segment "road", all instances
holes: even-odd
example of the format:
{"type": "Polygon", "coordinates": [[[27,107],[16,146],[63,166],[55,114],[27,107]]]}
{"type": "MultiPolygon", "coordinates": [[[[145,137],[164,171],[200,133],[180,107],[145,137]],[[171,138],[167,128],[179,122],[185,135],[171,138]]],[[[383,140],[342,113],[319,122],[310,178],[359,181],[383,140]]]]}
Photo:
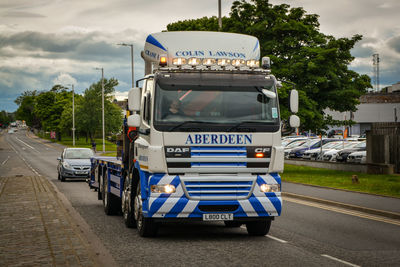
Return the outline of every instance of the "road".
{"type": "Polygon", "coordinates": [[[57,186],[80,215],[87,223],[113,256],[116,262],[122,266],[186,265],[195,266],[265,266],[270,265],[289,266],[400,266],[400,225],[377,219],[372,220],[361,215],[338,212],[326,207],[311,206],[292,199],[285,200],[283,206],[283,214],[273,222],[268,237],[249,237],[245,228],[227,228],[221,223],[195,223],[169,224],[161,225],[158,238],[140,238],[135,229],[126,229],[121,216],[106,216],[103,211],[102,202],[97,200],[97,193],[92,190],[83,181],[73,181],[61,182],[57,180],[57,158],[61,153],[62,147],[37,138],[21,130],[16,133],[0,136],[2,143],[0,153],[0,171],[11,173],[13,166],[8,165],[8,160],[16,156],[24,160],[20,162],[38,174],[44,176],[57,186]]]}

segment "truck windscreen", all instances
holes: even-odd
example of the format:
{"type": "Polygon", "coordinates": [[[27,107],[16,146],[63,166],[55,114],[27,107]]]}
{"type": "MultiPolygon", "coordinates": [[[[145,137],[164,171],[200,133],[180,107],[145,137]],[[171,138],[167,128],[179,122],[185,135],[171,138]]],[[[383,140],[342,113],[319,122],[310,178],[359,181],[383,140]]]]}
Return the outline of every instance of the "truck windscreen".
{"type": "Polygon", "coordinates": [[[265,89],[276,92],[275,88],[271,82],[264,81],[264,86],[257,85],[253,86],[249,85],[245,86],[226,86],[198,85],[194,84],[182,85],[156,83],[156,88],[154,112],[154,126],[157,130],[164,131],[237,131],[260,132],[270,132],[279,130],[279,110],[277,98],[268,98],[260,90],[265,89]]]}

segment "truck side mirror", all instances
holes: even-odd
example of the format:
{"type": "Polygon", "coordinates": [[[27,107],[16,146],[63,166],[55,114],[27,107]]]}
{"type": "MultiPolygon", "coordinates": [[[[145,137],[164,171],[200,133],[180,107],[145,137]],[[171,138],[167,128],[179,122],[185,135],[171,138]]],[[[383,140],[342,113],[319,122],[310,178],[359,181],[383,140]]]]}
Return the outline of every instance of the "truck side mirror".
{"type": "MultiPolygon", "coordinates": [[[[128,94],[128,106],[129,110],[136,111],[140,111],[141,101],[141,92],[140,88],[136,87],[131,89],[130,90],[128,94]]],[[[133,125],[132,127],[134,127],[133,125]]]]}
{"type": "Polygon", "coordinates": [[[298,128],[300,125],[300,118],[296,115],[292,115],[289,117],[289,121],[290,127],[294,128],[298,128]]]}
{"type": "Polygon", "coordinates": [[[129,127],[138,127],[136,128],[140,127],[141,122],[141,118],[139,114],[132,114],[134,115],[130,115],[127,119],[127,123],[129,127]]]}
{"type": "Polygon", "coordinates": [[[298,91],[294,89],[292,91],[291,89],[290,96],[290,108],[291,112],[296,113],[298,112],[298,101],[299,103],[298,96],[298,91]]]}

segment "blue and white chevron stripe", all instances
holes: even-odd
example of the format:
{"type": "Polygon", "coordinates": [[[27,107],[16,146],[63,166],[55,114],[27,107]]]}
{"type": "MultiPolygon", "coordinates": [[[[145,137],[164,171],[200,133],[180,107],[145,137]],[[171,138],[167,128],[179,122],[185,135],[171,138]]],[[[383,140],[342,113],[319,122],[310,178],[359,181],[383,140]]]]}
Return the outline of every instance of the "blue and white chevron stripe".
{"type": "MultiPolygon", "coordinates": [[[[279,216],[281,214],[282,204],[281,193],[262,193],[259,186],[264,183],[271,184],[280,184],[281,180],[278,174],[254,175],[244,177],[248,180],[252,177],[253,183],[248,195],[244,197],[240,194],[236,197],[231,194],[226,194],[224,190],[231,190],[231,188],[226,188],[224,183],[221,191],[220,180],[214,183],[217,188],[217,193],[209,194],[209,189],[214,190],[214,188],[204,188],[200,191],[206,194],[200,193],[200,197],[194,197],[190,196],[184,183],[187,177],[183,178],[178,175],[158,174],[151,174],[142,170],[141,177],[145,179],[142,184],[148,182],[145,186],[146,190],[142,190],[143,204],[143,209],[145,217],[160,218],[201,218],[203,214],[213,212],[205,212],[201,210],[201,206],[231,206],[238,207],[234,210],[226,213],[234,213],[234,218],[279,216]],[[159,184],[171,184],[175,186],[176,192],[172,194],[154,193],[150,193],[150,186],[159,184]],[[221,194],[220,198],[215,196],[221,194]]],[[[242,181],[240,176],[229,180],[229,186],[235,185],[235,180],[240,184],[242,181]]],[[[212,177],[200,176],[197,180],[207,179],[207,184],[211,184],[212,177]]]]}

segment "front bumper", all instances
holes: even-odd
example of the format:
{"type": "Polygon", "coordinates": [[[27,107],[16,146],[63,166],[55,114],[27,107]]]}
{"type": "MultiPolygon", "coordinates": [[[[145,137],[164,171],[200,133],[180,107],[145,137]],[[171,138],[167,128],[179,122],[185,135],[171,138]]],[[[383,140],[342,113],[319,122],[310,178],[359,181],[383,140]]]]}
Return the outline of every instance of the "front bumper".
{"type": "Polygon", "coordinates": [[[90,175],[90,170],[78,170],[68,169],[62,168],[61,171],[61,175],[66,178],[87,179],[90,175]]]}
{"type": "MultiPolygon", "coordinates": [[[[208,189],[203,189],[203,193],[193,195],[186,185],[187,184],[186,177],[163,175],[156,175],[150,176],[148,190],[152,184],[173,184],[176,188],[176,192],[172,194],[151,193],[149,198],[145,199],[143,205],[144,216],[154,218],[184,218],[201,219],[203,214],[216,213],[229,213],[233,214],[235,220],[240,219],[253,218],[255,219],[275,217],[281,215],[282,203],[281,192],[276,192],[262,193],[259,186],[264,183],[271,184],[281,184],[281,180],[278,174],[268,175],[255,175],[243,177],[237,177],[238,185],[245,177],[248,181],[254,179],[247,197],[238,193],[236,197],[231,194],[209,194],[208,189]]],[[[226,179],[222,176],[217,182],[209,182],[215,185],[226,179]]],[[[229,178],[230,185],[235,183],[232,178],[229,178]]],[[[201,177],[198,179],[205,179],[205,177],[201,177]]]]}

